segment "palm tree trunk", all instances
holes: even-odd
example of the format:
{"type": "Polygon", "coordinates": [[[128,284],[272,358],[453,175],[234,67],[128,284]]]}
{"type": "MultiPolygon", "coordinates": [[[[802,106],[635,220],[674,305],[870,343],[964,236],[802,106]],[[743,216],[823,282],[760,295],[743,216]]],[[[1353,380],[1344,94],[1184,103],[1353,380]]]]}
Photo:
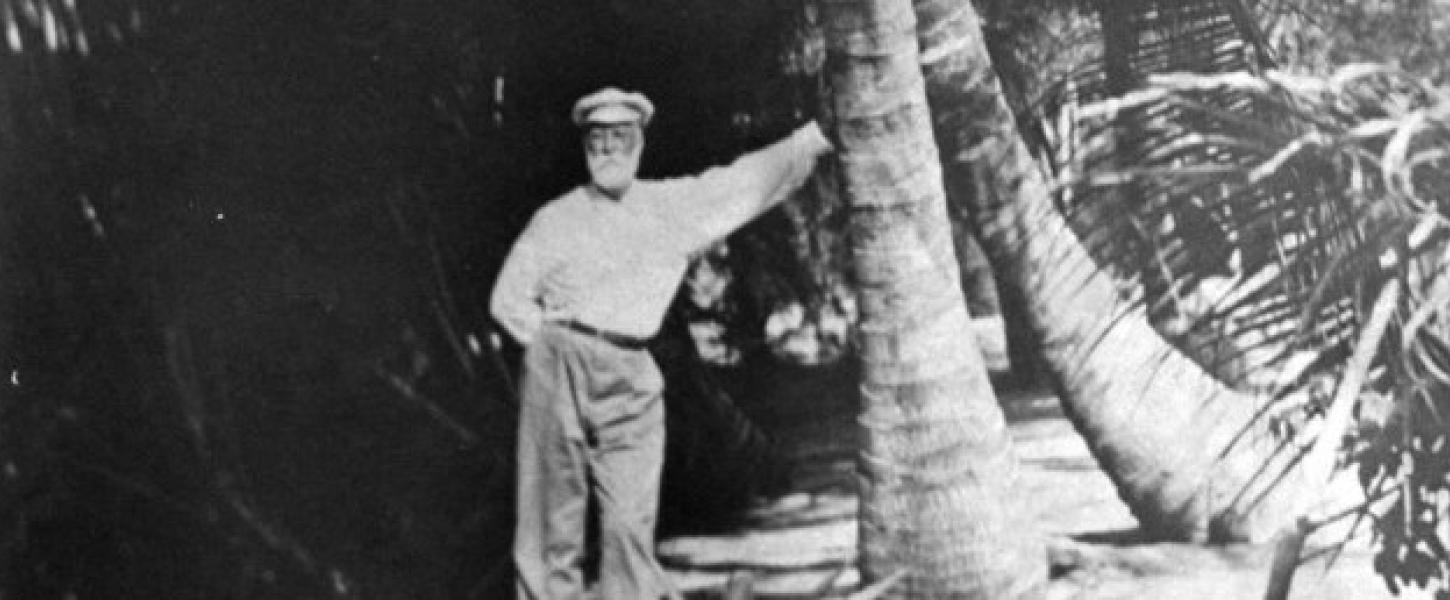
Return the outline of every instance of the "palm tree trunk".
{"type": "Polygon", "coordinates": [[[890,597],[1007,599],[1036,596],[1044,588],[1046,559],[1043,543],[1020,511],[1022,504],[1013,498],[1016,462],[1002,415],[970,331],[918,59],[913,12],[909,0],[824,0],[821,4],[826,43],[831,127],[842,165],[841,182],[849,210],[853,272],[861,313],[858,339],[862,364],[860,564],[863,580],[876,581],[904,571],[905,575],[890,597]]]}
{"type": "Polygon", "coordinates": [[[1293,452],[1279,445],[1258,416],[1264,400],[1230,390],[1166,342],[1151,326],[1139,299],[1141,290],[1118,281],[1097,265],[1051,201],[1043,174],[1021,139],[983,44],[978,16],[969,0],[917,0],[915,5],[927,87],[945,171],[951,189],[972,190],[972,195],[951,199],[974,220],[1003,286],[1013,288],[1021,298],[1066,411],[1144,529],[1162,538],[1191,539],[1264,539],[1280,524],[1298,487],[1293,452]]]}

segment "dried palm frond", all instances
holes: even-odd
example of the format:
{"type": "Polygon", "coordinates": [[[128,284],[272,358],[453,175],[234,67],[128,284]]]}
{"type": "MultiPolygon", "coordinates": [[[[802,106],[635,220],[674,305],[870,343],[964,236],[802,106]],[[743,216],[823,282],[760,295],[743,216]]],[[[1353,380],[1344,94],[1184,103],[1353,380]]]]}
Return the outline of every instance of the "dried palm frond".
{"type": "MultiPolygon", "coordinates": [[[[1299,153],[1321,146],[1347,122],[1364,123],[1354,136],[1367,139],[1416,102],[1412,78],[1400,76],[1396,93],[1341,98],[1324,104],[1325,114],[1314,115],[1317,105],[1293,94],[1271,92],[1253,76],[1275,66],[1270,48],[1255,21],[1281,13],[1231,0],[1136,0],[1100,3],[1103,43],[1102,59],[1086,64],[1046,102],[1060,125],[1055,136],[1059,178],[1077,182],[1063,189],[1057,200],[1102,265],[1140,285],[1150,316],[1163,335],[1227,384],[1243,389],[1261,389],[1288,382],[1302,382],[1309,363],[1342,349],[1352,335],[1357,309],[1341,271],[1375,258],[1347,250],[1389,239],[1379,227],[1406,227],[1378,218],[1384,207],[1355,200],[1356,188],[1324,177],[1320,166],[1293,160],[1299,153]],[[1192,83],[1191,74],[1226,76],[1215,84],[1192,83]],[[1177,77],[1178,92],[1144,83],[1177,77]],[[1303,119],[1281,119],[1284,111],[1297,111],[1303,119]]],[[[1361,65],[1338,73],[1335,85],[1363,87],[1381,68],[1361,65]]],[[[1342,156],[1337,164],[1360,181],[1371,168],[1342,156]]],[[[1279,87],[1314,85],[1275,74],[1279,87]]],[[[1421,163],[1436,156],[1416,155],[1421,163]]]]}
{"type": "Polygon", "coordinates": [[[1338,380],[1376,292],[1388,282],[1403,291],[1394,321],[1378,347],[1375,374],[1366,385],[1369,395],[1391,398],[1393,409],[1378,419],[1362,404],[1360,474],[1370,496],[1379,496],[1384,481],[1403,486],[1397,506],[1377,522],[1386,542],[1380,570],[1393,582],[1421,584],[1450,575],[1442,522],[1448,496],[1444,414],[1450,397],[1450,189],[1450,89],[1438,89],[1392,68],[1353,64],[1328,77],[1295,76],[1279,72],[1151,75],[1140,90],[1080,108],[1076,124],[1090,152],[1066,187],[1082,204],[1115,193],[1140,194],[1140,201],[1118,203],[1147,243],[1145,273],[1157,267],[1163,286],[1156,297],[1150,285],[1144,301],[1197,310],[1201,320],[1229,323],[1237,349],[1272,349],[1248,370],[1264,376],[1278,394],[1338,380]],[[1127,156],[1113,142],[1129,127],[1141,142],[1127,156]],[[1207,225],[1183,220],[1200,219],[1222,235],[1208,239],[1194,233],[1207,225]],[[1223,262],[1194,260],[1207,255],[1221,257],[1223,262]]]}
{"type": "Polygon", "coordinates": [[[1251,99],[1230,89],[1200,96],[1202,106],[1218,109],[1193,113],[1190,125],[1184,106],[1145,102],[1133,92],[1153,75],[1169,72],[1198,73],[1256,73],[1274,65],[1249,10],[1236,0],[1134,0],[1099,3],[1102,38],[1101,55],[1081,65],[1041,101],[1051,125],[1046,136],[1059,178],[1073,179],[1090,172],[1098,184],[1116,176],[1122,185],[1077,186],[1058,195],[1058,204],[1101,266],[1134,284],[1160,332],[1189,356],[1232,387],[1252,387],[1250,362],[1263,362],[1262,354],[1282,354],[1282,340],[1260,328],[1249,330],[1211,310],[1236,269],[1223,216],[1215,214],[1206,197],[1216,193],[1214,180],[1239,163],[1234,141],[1240,128],[1251,127],[1243,118],[1264,112],[1251,99]],[[1147,161],[1174,165],[1180,172],[1197,174],[1199,186],[1165,187],[1155,178],[1133,176],[1133,166],[1147,161]],[[1083,106],[1098,104],[1094,111],[1114,106],[1111,120],[1082,121],[1073,115],[1083,106]],[[1220,142],[1202,156],[1190,155],[1199,135],[1220,142]]]}
{"type": "MultiPolygon", "coordinates": [[[[1071,188],[1082,205],[1125,187],[1134,187],[1141,199],[1119,203],[1152,251],[1145,258],[1144,272],[1156,269],[1169,287],[1157,298],[1150,290],[1147,302],[1184,302],[1190,294],[1206,295],[1201,282],[1226,276],[1233,284],[1219,286],[1199,312],[1254,325],[1237,332],[1293,341],[1289,349],[1322,351],[1344,342],[1352,331],[1360,302],[1356,295],[1371,273],[1386,278],[1409,261],[1384,257],[1408,244],[1414,229],[1441,219],[1450,180],[1436,168],[1447,158],[1444,92],[1422,88],[1416,80],[1370,66],[1355,66],[1325,80],[1270,72],[1260,77],[1242,73],[1216,75],[1178,74],[1151,76],[1144,90],[1081,108],[1077,124],[1089,148],[1071,188]],[[1137,153],[1124,156],[1113,143],[1128,119],[1144,141],[1137,153]],[[1254,111],[1232,111],[1221,107],[1224,98],[1236,98],[1254,111]]],[[[1430,249],[1439,227],[1420,233],[1413,251],[1430,249]]],[[[1278,355],[1262,365],[1278,365],[1289,356],[1278,355]]]]}

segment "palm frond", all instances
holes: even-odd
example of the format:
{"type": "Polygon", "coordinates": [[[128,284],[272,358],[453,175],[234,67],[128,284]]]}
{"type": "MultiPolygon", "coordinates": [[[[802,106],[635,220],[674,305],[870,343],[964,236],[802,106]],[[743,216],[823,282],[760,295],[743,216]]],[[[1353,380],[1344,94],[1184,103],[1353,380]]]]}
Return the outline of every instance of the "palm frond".
{"type": "MultiPolygon", "coordinates": [[[[1450,397],[1450,203],[1450,89],[1433,88],[1420,79],[1382,66],[1351,66],[1330,77],[1305,77],[1278,72],[1150,75],[1143,90],[1081,109],[1076,127],[1091,149],[1109,155],[1078,158],[1100,172],[1067,184],[1066,192],[1083,207],[1109,193],[1133,196],[1126,218],[1139,222],[1145,254],[1139,266],[1149,308],[1167,307],[1192,312],[1190,329],[1203,328],[1234,338],[1232,353],[1261,352],[1242,381],[1269,385],[1278,402],[1301,391],[1339,380],[1362,332],[1373,296],[1387,285],[1401,293],[1387,334],[1370,349],[1377,358],[1365,393],[1393,398],[1395,415],[1385,429],[1393,433],[1356,457],[1375,473],[1404,482],[1391,515],[1399,524],[1376,521],[1387,545],[1379,568],[1394,585],[1421,584],[1450,572],[1422,573],[1422,563],[1448,565],[1439,551],[1420,557],[1421,549],[1443,547],[1435,526],[1447,491],[1444,414],[1450,397]],[[1122,130],[1135,128],[1140,146],[1121,153],[1122,130]],[[1184,218],[1208,221],[1222,236],[1195,233],[1209,226],[1184,227],[1184,218]],[[1248,108],[1224,114],[1229,100],[1248,108]],[[1226,264],[1195,258],[1228,255],[1226,264]]],[[[1324,401],[1295,402],[1291,409],[1323,410],[1324,401]]]]}
{"type": "MultiPolygon", "coordinates": [[[[1268,412],[1278,431],[1295,430],[1308,419],[1322,419],[1362,331],[1372,295],[1388,283],[1403,293],[1387,332],[1369,353],[1376,357],[1363,397],[1389,398],[1390,416],[1375,416],[1374,402],[1357,402],[1360,423],[1352,437],[1370,442],[1355,454],[1366,490],[1386,499],[1375,514],[1365,510],[1384,543],[1376,565],[1392,588],[1450,580],[1450,556],[1438,528],[1450,498],[1445,418],[1450,411],[1450,251],[1445,215],[1450,206],[1450,183],[1444,168],[1450,155],[1450,93],[1384,64],[1357,64],[1315,78],[1275,71],[1267,41],[1255,31],[1247,10],[1235,2],[1103,2],[1104,55],[1058,87],[1046,103],[1058,178],[1058,204],[1099,263],[1137,288],[1159,331],[1226,384],[1271,392],[1268,412]]],[[[1255,6],[1254,15],[1272,14],[1273,7],[1255,6]]]]}
{"type": "MultiPolygon", "coordinates": [[[[1268,148],[1279,150],[1300,135],[1268,117],[1282,99],[1215,83],[1204,90],[1174,92],[1143,84],[1166,73],[1236,77],[1241,87],[1255,87],[1253,75],[1275,65],[1252,12],[1237,0],[1136,0],[1099,3],[1103,53],[1080,67],[1042,102],[1048,115],[1059,118],[1080,111],[1059,129],[1047,153],[1058,158],[1058,178],[1075,183],[1057,197],[1058,204],[1099,264],[1140,286],[1154,326],[1187,355],[1233,387],[1252,388],[1262,369],[1223,369],[1224,354],[1288,354],[1283,348],[1264,347],[1274,337],[1258,336],[1258,348],[1196,343],[1189,331],[1212,331],[1229,340],[1247,340],[1236,321],[1246,315],[1214,308],[1218,300],[1200,290],[1223,288],[1216,282],[1254,279],[1267,265],[1285,262],[1272,245],[1243,241],[1283,238],[1282,231],[1311,213],[1302,207],[1266,200],[1291,195],[1299,186],[1277,181],[1250,187],[1224,185],[1254,175],[1242,167],[1261,163],[1268,148]],[[1240,226],[1250,220],[1258,221],[1255,227],[1240,226]]],[[[1279,268],[1294,281],[1314,280],[1312,274],[1279,268]]],[[[1301,140],[1299,149],[1314,147],[1313,138],[1301,140]]],[[[1288,160],[1296,150],[1286,150],[1280,160],[1288,160]]]]}

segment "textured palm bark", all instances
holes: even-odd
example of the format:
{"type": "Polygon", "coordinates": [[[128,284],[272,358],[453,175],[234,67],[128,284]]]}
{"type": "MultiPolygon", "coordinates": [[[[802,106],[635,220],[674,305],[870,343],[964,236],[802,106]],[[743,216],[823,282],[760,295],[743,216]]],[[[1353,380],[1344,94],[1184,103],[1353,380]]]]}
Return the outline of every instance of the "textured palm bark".
{"type": "Polygon", "coordinates": [[[1265,539],[1280,525],[1302,483],[1293,462],[1296,451],[1277,442],[1259,416],[1264,400],[1229,389],[1157,335],[1136,297],[1142,292],[1113,278],[1093,260],[1050,199],[1045,179],[1019,135],[982,40],[979,18],[969,0],[918,0],[915,5],[926,80],[945,172],[951,188],[976,192],[952,201],[973,218],[1002,285],[1017,288],[1066,412],[1145,530],[1162,538],[1198,540],[1265,539]]]}
{"type": "Polygon", "coordinates": [[[1046,556],[1043,543],[1025,518],[1024,505],[1013,496],[1016,464],[1005,423],[970,330],[919,64],[913,12],[909,0],[824,0],[821,5],[827,51],[830,125],[842,165],[841,186],[849,208],[853,272],[861,313],[858,339],[862,364],[860,562],[863,578],[869,582],[904,573],[887,597],[1012,599],[1039,596],[1045,584],[1046,556]]]}

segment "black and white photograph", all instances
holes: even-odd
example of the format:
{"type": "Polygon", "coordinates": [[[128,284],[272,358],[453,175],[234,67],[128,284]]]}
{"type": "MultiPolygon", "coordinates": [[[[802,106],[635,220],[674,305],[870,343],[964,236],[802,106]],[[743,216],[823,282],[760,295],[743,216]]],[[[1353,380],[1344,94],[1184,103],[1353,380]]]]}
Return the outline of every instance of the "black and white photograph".
{"type": "Polygon", "coordinates": [[[1450,599],[1450,0],[0,0],[0,600],[1287,600],[1450,599]]]}

